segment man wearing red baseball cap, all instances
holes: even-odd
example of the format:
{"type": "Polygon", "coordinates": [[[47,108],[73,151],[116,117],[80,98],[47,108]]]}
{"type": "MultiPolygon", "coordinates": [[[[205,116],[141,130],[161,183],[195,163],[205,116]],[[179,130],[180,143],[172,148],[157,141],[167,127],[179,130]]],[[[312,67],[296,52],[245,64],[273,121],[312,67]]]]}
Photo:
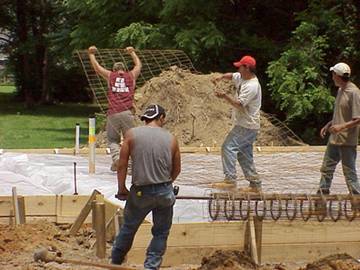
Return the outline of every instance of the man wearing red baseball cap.
{"type": "Polygon", "coordinates": [[[218,77],[213,81],[216,86],[216,82],[223,79],[232,80],[236,88],[236,92],[234,96],[230,96],[224,91],[218,89],[214,92],[216,96],[223,99],[233,107],[233,112],[234,126],[227,136],[222,146],[222,160],[223,170],[225,177],[224,181],[212,184],[214,188],[235,188],[237,176],[236,169],[236,160],[238,160],[244,174],[246,180],[249,181],[249,187],[240,189],[241,191],[248,192],[259,192],[261,189],[261,181],[256,170],[253,158],[253,144],[256,139],[258,131],[260,127],[260,113],[262,93],[261,86],[255,73],[256,65],[256,60],[251,56],[247,55],[232,64],[238,69],[238,72],[232,73],[225,73],[218,77]]]}

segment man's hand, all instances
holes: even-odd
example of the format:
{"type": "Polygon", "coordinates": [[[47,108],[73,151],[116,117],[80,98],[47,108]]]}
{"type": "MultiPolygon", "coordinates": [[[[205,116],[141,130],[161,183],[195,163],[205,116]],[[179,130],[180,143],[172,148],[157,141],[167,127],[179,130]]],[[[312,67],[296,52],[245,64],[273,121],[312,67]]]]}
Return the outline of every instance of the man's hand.
{"type": "Polygon", "coordinates": [[[98,51],[97,50],[96,46],[90,46],[88,49],[88,53],[90,54],[94,54],[98,51]]]}
{"type": "Polygon", "coordinates": [[[222,76],[218,77],[211,79],[211,81],[214,85],[218,85],[217,84],[221,79],[222,81],[222,76]]]}
{"type": "Polygon", "coordinates": [[[126,51],[130,54],[136,51],[135,50],[133,47],[132,47],[126,47],[126,51]]]}
{"type": "Polygon", "coordinates": [[[122,200],[127,200],[127,198],[129,194],[129,192],[127,188],[126,187],[123,189],[119,190],[117,194],[115,196],[117,199],[122,200]]]}
{"type": "Polygon", "coordinates": [[[345,125],[337,124],[339,125],[333,125],[329,128],[329,132],[332,133],[338,133],[343,130],[345,129],[345,125]]]}
{"type": "Polygon", "coordinates": [[[220,90],[215,90],[215,95],[220,98],[225,98],[226,94],[224,91],[220,90]]]}
{"type": "Polygon", "coordinates": [[[320,136],[323,140],[326,135],[328,130],[328,129],[327,125],[323,127],[320,132],[320,136]]]}

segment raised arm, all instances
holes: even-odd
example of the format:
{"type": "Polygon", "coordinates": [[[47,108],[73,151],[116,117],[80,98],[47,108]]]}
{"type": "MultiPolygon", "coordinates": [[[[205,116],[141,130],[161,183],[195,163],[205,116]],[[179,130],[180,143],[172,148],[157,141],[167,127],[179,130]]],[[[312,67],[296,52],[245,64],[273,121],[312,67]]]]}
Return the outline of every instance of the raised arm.
{"type": "Polygon", "coordinates": [[[175,137],[173,138],[172,147],[172,166],[171,177],[172,181],[176,181],[175,180],[180,173],[181,169],[181,159],[179,146],[177,141],[175,137]]]}
{"type": "Polygon", "coordinates": [[[132,58],[134,63],[134,67],[131,71],[132,74],[135,80],[137,79],[140,74],[142,68],[142,64],[133,47],[127,47],[126,50],[130,55],[132,58]]]}
{"type": "Polygon", "coordinates": [[[96,73],[103,77],[107,81],[110,75],[111,71],[108,70],[102,67],[98,62],[95,56],[97,49],[95,46],[92,46],[88,48],[88,52],[90,61],[92,66],[96,73]]]}

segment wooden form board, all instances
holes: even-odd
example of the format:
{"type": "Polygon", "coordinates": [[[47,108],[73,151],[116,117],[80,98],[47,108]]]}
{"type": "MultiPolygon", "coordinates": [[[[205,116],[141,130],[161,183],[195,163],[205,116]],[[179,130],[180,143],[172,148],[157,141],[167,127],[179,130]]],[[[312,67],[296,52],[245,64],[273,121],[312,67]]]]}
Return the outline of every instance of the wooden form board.
{"type": "MultiPolygon", "coordinates": [[[[45,219],[51,222],[62,223],[72,223],[77,217],[89,198],[87,195],[46,195],[44,196],[24,196],[25,211],[26,221],[45,219]]],[[[0,223],[9,224],[9,220],[13,219],[12,206],[12,196],[0,196],[0,223]]],[[[108,220],[113,216],[118,206],[102,198],[105,203],[106,215],[105,219],[108,220]]],[[[85,223],[91,223],[91,213],[86,217],[85,223]]]]}
{"type": "MultiPolygon", "coordinates": [[[[306,222],[301,220],[292,222],[283,220],[285,221],[263,221],[261,228],[261,263],[294,262],[309,262],[324,256],[336,253],[345,252],[357,258],[360,253],[360,221],[316,222],[318,221],[306,222]]],[[[187,264],[200,264],[203,256],[209,256],[212,251],[219,249],[231,249],[244,250],[246,223],[242,221],[237,222],[217,222],[207,223],[173,224],[168,241],[168,247],[164,259],[164,266],[168,265],[187,264]]],[[[143,263],[145,256],[146,248],[152,237],[150,224],[143,224],[140,228],[136,235],[133,247],[129,254],[129,262],[134,263],[143,263]]]]}
{"type": "MultiPolygon", "coordinates": [[[[308,145],[300,146],[256,146],[255,144],[254,149],[255,152],[264,153],[299,152],[324,152],[326,147],[327,146],[306,146],[308,145]]],[[[67,154],[71,155],[74,154],[75,150],[74,148],[60,148],[58,149],[5,149],[6,152],[34,153],[41,154],[54,154],[55,152],[58,154],[67,154]]],[[[217,146],[215,147],[211,146],[193,147],[186,146],[184,147],[180,147],[180,151],[183,153],[220,153],[221,147],[217,146]]],[[[106,148],[96,148],[96,154],[107,154],[106,148]]],[[[79,154],[82,155],[87,155],[89,151],[89,148],[81,148],[79,154]]]]}

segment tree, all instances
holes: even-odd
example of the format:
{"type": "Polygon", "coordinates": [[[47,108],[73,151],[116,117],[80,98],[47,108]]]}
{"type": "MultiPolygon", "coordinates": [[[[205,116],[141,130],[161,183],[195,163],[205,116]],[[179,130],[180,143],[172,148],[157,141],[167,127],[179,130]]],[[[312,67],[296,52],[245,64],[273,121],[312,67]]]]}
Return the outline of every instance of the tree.
{"type": "MultiPolygon", "coordinates": [[[[358,25],[359,17],[354,1],[341,1],[311,0],[307,9],[297,15],[297,20],[302,22],[293,33],[289,44],[278,60],[270,61],[267,71],[269,78],[268,86],[272,96],[276,103],[277,108],[284,112],[286,120],[291,128],[302,133],[304,141],[314,141],[319,127],[329,120],[334,101],[330,86],[334,86],[329,75],[329,67],[340,61],[346,62],[355,68],[359,63],[359,44],[358,39],[360,32],[358,25]],[[304,126],[308,127],[304,133],[304,126]]],[[[354,74],[356,80],[356,68],[354,74]]]]}

